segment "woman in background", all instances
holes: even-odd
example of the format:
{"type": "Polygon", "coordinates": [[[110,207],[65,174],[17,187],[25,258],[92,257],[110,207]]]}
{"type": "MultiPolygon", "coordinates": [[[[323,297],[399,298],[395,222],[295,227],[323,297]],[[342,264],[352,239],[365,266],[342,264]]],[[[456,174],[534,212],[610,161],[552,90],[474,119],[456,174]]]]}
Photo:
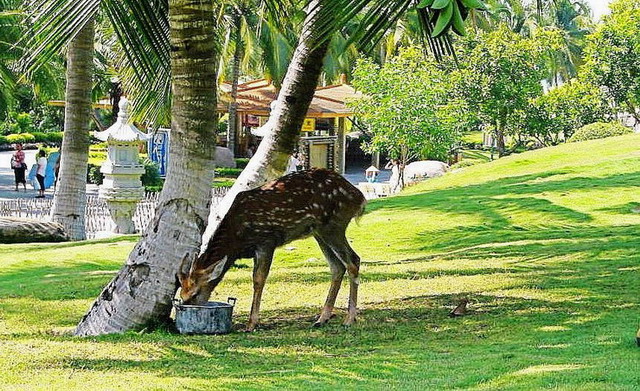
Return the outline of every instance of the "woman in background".
{"type": "Polygon", "coordinates": [[[39,195],[35,198],[45,198],[44,192],[45,188],[44,180],[46,171],[47,163],[46,154],[44,150],[39,150],[37,162],[38,167],[36,175],[37,180],[40,186],[39,191],[39,195]]]}
{"type": "Polygon", "coordinates": [[[15,191],[18,191],[18,184],[22,183],[26,193],[26,184],[25,173],[27,166],[25,162],[25,155],[22,144],[17,143],[15,146],[16,151],[13,155],[11,159],[11,167],[14,171],[15,181],[15,191]]]}

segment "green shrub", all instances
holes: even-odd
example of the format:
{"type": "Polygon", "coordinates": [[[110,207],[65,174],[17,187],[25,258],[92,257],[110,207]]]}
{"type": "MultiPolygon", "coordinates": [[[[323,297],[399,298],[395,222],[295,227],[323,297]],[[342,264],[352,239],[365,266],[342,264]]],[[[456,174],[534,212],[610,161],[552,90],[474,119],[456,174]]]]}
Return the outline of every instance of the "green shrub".
{"type": "Polygon", "coordinates": [[[7,142],[10,144],[23,144],[26,142],[23,134],[11,134],[7,136],[7,142]]]}
{"type": "Polygon", "coordinates": [[[142,164],[144,164],[145,172],[141,177],[142,183],[146,191],[161,191],[164,181],[160,176],[158,166],[157,164],[148,159],[140,159],[142,164]]]}
{"type": "Polygon", "coordinates": [[[242,169],[246,167],[250,159],[248,158],[235,158],[236,166],[238,169],[242,169]]]}
{"type": "Polygon", "coordinates": [[[0,145],[6,144],[10,144],[9,141],[8,141],[6,136],[4,136],[0,135],[0,145]]]}
{"type": "Polygon", "coordinates": [[[46,133],[38,132],[34,132],[32,133],[35,139],[35,142],[46,142],[48,141],[46,133]]]}
{"type": "Polygon", "coordinates": [[[236,178],[239,176],[243,169],[239,168],[229,168],[219,167],[215,169],[215,176],[220,177],[236,178]]]}
{"type": "Polygon", "coordinates": [[[229,179],[218,179],[216,178],[212,184],[212,187],[216,188],[221,187],[230,187],[234,185],[235,180],[229,179]]]}
{"type": "Polygon", "coordinates": [[[599,139],[627,134],[634,132],[631,129],[617,122],[611,122],[607,123],[603,122],[597,122],[592,124],[586,125],[577,130],[569,140],[569,142],[575,142],[598,139],[599,139]]]}
{"type": "Polygon", "coordinates": [[[49,133],[45,133],[47,142],[55,144],[58,144],[62,143],[63,137],[63,132],[47,132],[49,133]]]}
{"type": "Polygon", "coordinates": [[[87,178],[88,183],[97,184],[95,185],[100,185],[102,184],[104,179],[104,175],[100,171],[100,166],[89,163],[88,165],[87,178]]]}
{"type": "Polygon", "coordinates": [[[36,142],[36,139],[34,135],[30,133],[23,133],[20,135],[24,137],[25,143],[32,143],[36,142]]]}

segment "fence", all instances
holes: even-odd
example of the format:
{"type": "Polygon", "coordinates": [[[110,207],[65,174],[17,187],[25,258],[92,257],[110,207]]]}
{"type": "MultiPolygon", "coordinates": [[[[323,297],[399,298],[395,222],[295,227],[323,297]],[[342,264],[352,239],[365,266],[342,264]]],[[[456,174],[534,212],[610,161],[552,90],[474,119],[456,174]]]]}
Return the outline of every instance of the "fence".
{"type": "MultiPolygon", "coordinates": [[[[53,203],[53,199],[15,199],[13,200],[4,200],[0,201],[0,217],[17,217],[49,221],[50,211],[53,203]]],[[[106,202],[95,195],[87,195],[87,201],[85,211],[85,229],[88,238],[95,238],[98,233],[111,231],[112,223],[110,215],[106,202]]],[[[144,232],[149,222],[153,219],[158,201],[159,193],[146,193],[145,198],[138,202],[136,210],[133,219],[135,227],[137,232],[144,232]]],[[[214,188],[212,191],[212,207],[215,207],[220,202],[227,192],[229,188],[214,188]]]]}

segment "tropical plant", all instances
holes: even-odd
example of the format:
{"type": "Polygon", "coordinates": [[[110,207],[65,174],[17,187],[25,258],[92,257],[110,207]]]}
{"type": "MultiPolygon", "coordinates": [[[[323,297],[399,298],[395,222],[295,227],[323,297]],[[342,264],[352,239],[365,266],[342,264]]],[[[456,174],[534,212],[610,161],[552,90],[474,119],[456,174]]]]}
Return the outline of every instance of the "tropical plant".
{"type": "MultiPolygon", "coordinates": [[[[215,128],[215,75],[197,72],[210,69],[202,66],[193,68],[196,74],[189,73],[186,65],[193,61],[208,64],[218,58],[219,50],[215,45],[216,18],[212,4],[205,2],[194,4],[185,0],[177,0],[170,5],[175,12],[171,27],[177,32],[192,18],[206,16],[193,22],[193,28],[182,34],[172,36],[172,60],[173,102],[171,165],[153,226],[136,246],[125,266],[106,288],[76,329],[78,335],[110,333],[140,327],[168,317],[175,286],[175,273],[181,260],[195,257],[206,212],[212,160],[206,155],[214,150],[210,144],[215,138],[208,132],[215,128]],[[195,36],[204,40],[205,45],[189,45],[195,36]],[[190,83],[196,83],[200,88],[189,89],[190,83]],[[200,111],[206,103],[206,113],[200,111]],[[201,34],[193,34],[196,27],[201,34]],[[194,7],[200,12],[192,12],[194,7]]],[[[237,192],[257,185],[282,173],[299,137],[299,130],[313,95],[321,70],[322,61],[327,49],[327,38],[354,15],[366,8],[366,17],[353,39],[360,42],[377,42],[388,27],[392,24],[414,3],[408,0],[395,3],[359,0],[313,0],[307,6],[307,14],[298,45],[283,82],[276,106],[268,123],[269,131],[247,168],[236,182],[228,199],[230,204],[237,192]]],[[[147,88],[147,95],[137,96],[138,103],[143,106],[151,100],[162,103],[149,105],[148,114],[157,113],[166,100],[158,99],[170,90],[162,81],[166,73],[165,59],[169,52],[162,17],[166,3],[128,1],[104,2],[110,20],[118,22],[116,30],[134,67],[132,72],[147,88]],[[149,16],[130,24],[133,14],[149,16]]],[[[447,5],[432,12],[422,7],[421,20],[428,32],[443,35],[454,23],[454,10],[447,5]],[[430,22],[435,16],[438,26],[435,32],[430,22]]],[[[98,0],[91,0],[86,6],[74,8],[72,4],[65,8],[66,0],[51,0],[59,3],[53,13],[59,18],[62,10],[70,11],[65,14],[75,25],[84,26],[83,22],[92,18],[98,6],[98,0]]],[[[55,51],[55,42],[68,40],[69,34],[45,34],[47,44],[38,46],[34,54],[55,51]]],[[[451,51],[451,41],[444,37],[430,48],[438,57],[451,51]]],[[[221,206],[219,215],[212,214],[213,222],[227,211],[221,206]]],[[[267,2],[276,10],[281,6],[277,1],[267,2]]],[[[456,2],[460,14],[468,8],[456,2]]],[[[477,0],[464,0],[473,3],[477,0]]]]}
{"type": "Polygon", "coordinates": [[[23,112],[30,112],[34,107],[34,102],[40,104],[48,99],[57,98],[62,90],[64,80],[61,76],[61,62],[59,56],[53,57],[38,70],[21,75],[19,71],[19,61],[27,48],[20,44],[20,40],[31,21],[24,9],[22,0],[0,0],[0,122],[10,111],[23,112]]]}

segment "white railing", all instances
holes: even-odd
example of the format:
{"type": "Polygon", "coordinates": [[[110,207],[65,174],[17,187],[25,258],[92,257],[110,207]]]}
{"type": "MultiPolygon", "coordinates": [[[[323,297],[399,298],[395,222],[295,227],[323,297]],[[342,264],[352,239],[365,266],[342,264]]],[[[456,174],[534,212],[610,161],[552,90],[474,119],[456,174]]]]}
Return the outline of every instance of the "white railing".
{"type": "MultiPolygon", "coordinates": [[[[0,217],[16,217],[49,221],[50,211],[53,203],[53,199],[13,199],[0,201],[0,217]]],[[[106,202],[95,195],[87,195],[87,202],[85,210],[85,229],[88,238],[95,238],[99,232],[107,232],[111,230],[112,222],[106,202]]],[[[142,233],[155,215],[155,211],[158,201],[159,193],[146,193],[145,198],[138,202],[136,210],[133,219],[136,231],[142,233]]],[[[229,188],[214,188],[212,191],[212,207],[215,207],[222,199],[227,192],[229,188]]]]}

